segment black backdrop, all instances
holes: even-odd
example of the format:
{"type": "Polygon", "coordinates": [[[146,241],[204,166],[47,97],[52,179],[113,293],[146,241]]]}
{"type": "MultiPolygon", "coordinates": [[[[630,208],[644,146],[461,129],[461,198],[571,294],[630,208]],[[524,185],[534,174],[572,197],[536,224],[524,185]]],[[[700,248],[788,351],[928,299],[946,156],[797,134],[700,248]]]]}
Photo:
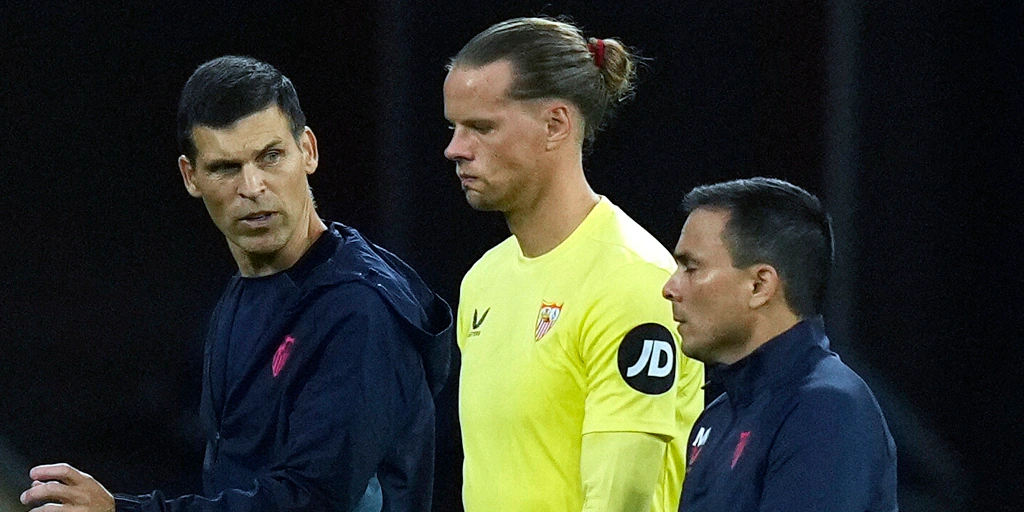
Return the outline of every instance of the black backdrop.
{"type": "MultiPolygon", "coordinates": [[[[202,334],[213,304],[234,267],[224,243],[200,203],[186,196],[175,166],[174,114],[180,88],[198,63],[226,53],[248,54],[272,62],[293,80],[321,147],[321,167],[311,180],[323,217],[349,223],[406,258],[454,306],[460,277],[483,251],[507,235],[500,217],[475,212],[465,205],[443,150],[448,138],[440,94],[446,59],[475,33],[503,18],[529,14],[570,15],[592,36],[619,37],[647,57],[635,98],[603,134],[586,162],[591,182],[668,245],[678,232],[675,204],[688,189],[701,183],[761,174],[787,178],[821,195],[834,211],[840,264],[827,318],[838,349],[876,388],[900,445],[901,505],[904,510],[1016,510],[1024,496],[1020,443],[1021,273],[1020,182],[1024,40],[1021,2],[879,2],[715,1],[414,2],[407,0],[329,2],[125,2],[87,6],[57,2],[6,2],[0,9],[0,123],[2,134],[2,315],[0,322],[0,489],[27,485],[26,465],[62,460],[82,467],[119,492],[197,492],[202,447],[196,422],[202,334]]],[[[436,510],[457,510],[460,455],[453,379],[440,404],[436,510]]]]}

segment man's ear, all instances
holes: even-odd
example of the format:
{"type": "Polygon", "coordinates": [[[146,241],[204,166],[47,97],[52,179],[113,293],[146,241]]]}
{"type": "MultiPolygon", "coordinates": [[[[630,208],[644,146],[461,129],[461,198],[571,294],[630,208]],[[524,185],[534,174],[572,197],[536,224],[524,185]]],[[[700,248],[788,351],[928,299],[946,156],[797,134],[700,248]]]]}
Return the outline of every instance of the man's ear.
{"type": "Polygon", "coordinates": [[[195,184],[194,180],[196,169],[185,155],[180,155],[178,161],[178,166],[183,179],[186,190],[192,197],[200,198],[202,195],[195,184]]]}
{"type": "Polygon", "coordinates": [[[782,282],[775,268],[770,265],[764,264],[756,264],[747,269],[750,273],[751,283],[751,294],[749,298],[749,305],[752,309],[756,309],[765,306],[778,297],[782,298],[782,282]]]}
{"type": "Polygon", "coordinates": [[[303,162],[306,169],[306,174],[310,175],[314,173],[318,165],[318,149],[316,137],[311,129],[307,126],[300,138],[299,142],[303,155],[303,162]]]}
{"type": "Polygon", "coordinates": [[[545,112],[547,143],[547,148],[552,149],[568,140],[572,140],[571,137],[577,127],[570,108],[566,103],[560,101],[549,104],[545,112]]]}

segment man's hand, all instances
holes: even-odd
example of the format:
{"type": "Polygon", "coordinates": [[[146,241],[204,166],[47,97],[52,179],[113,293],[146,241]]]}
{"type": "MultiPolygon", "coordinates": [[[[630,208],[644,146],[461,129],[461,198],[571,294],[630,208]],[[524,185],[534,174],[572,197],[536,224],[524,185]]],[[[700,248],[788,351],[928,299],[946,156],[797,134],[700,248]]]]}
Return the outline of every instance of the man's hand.
{"type": "Polygon", "coordinates": [[[33,480],[32,487],[24,492],[19,499],[26,505],[40,505],[29,512],[114,512],[115,508],[114,498],[101,484],[86,473],[81,472],[69,465],[59,464],[37,466],[30,471],[29,475],[33,480]]]}

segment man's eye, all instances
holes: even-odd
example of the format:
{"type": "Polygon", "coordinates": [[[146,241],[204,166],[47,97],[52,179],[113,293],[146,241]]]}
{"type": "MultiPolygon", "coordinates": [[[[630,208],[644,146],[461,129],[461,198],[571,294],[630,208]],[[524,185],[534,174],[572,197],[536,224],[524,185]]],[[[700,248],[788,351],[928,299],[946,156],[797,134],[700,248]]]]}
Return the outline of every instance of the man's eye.
{"type": "Polygon", "coordinates": [[[281,158],[281,152],[276,150],[272,150],[264,154],[263,159],[264,162],[271,165],[275,164],[279,162],[281,158]]]}
{"type": "Polygon", "coordinates": [[[208,171],[210,174],[219,175],[231,175],[237,172],[241,169],[241,166],[235,165],[216,165],[209,168],[208,171]]]}

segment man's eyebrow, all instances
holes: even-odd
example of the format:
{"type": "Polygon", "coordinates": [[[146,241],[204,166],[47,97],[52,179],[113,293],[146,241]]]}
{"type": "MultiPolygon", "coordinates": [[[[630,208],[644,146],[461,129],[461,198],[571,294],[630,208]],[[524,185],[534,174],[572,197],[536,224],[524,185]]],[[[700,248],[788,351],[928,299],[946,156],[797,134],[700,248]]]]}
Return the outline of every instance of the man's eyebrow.
{"type": "Polygon", "coordinates": [[[461,119],[454,120],[446,116],[446,120],[453,124],[474,125],[489,124],[494,125],[497,121],[491,118],[485,117],[474,116],[461,118],[461,119]]]}
{"type": "Polygon", "coordinates": [[[679,265],[685,265],[694,262],[692,254],[687,251],[681,252],[674,252],[673,255],[674,258],[679,265]]]}
{"type": "Polygon", "coordinates": [[[261,149],[258,154],[264,153],[270,149],[275,146],[281,145],[284,141],[280,138],[276,138],[272,140],[261,149]]]}
{"type": "Polygon", "coordinates": [[[206,170],[210,172],[217,172],[230,169],[240,168],[242,164],[240,161],[227,159],[218,159],[210,162],[205,165],[206,170]]]}

